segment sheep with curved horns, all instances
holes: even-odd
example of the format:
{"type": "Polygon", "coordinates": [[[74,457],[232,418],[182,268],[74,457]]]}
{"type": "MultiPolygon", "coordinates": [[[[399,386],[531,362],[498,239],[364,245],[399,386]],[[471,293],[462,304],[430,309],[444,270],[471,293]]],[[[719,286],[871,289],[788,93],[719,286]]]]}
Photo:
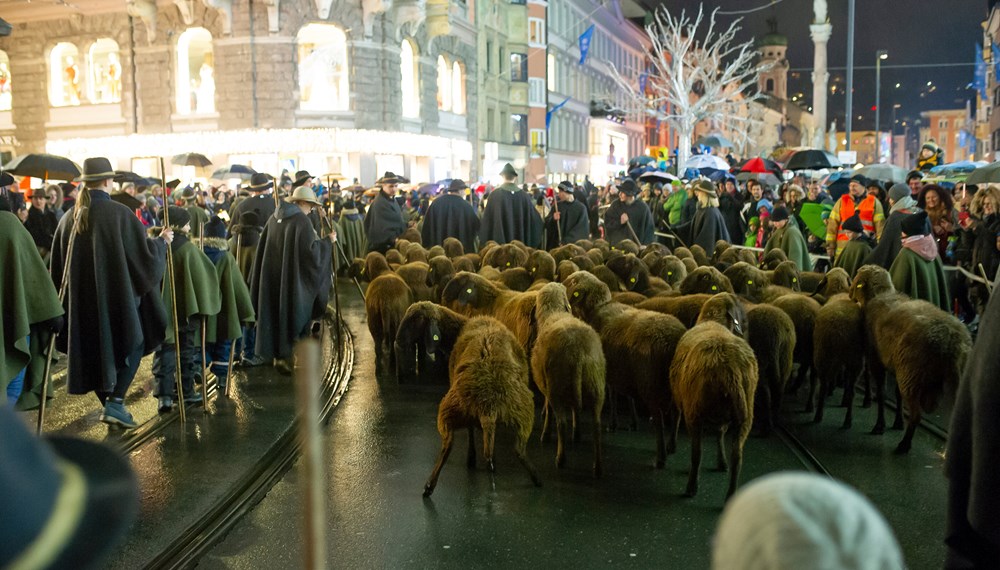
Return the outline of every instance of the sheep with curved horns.
{"type": "Polygon", "coordinates": [[[675,317],[629,307],[612,301],[610,291],[607,286],[590,273],[580,271],[570,276],[566,283],[567,295],[574,314],[592,326],[600,336],[608,370],[615,371],[606,378],[608,386],[629,397],[641,399],[652,416],[657,439],[655,467],[662,468],[666,460],[665,421],[672,409],[669,370],[678,341],[686,329],[675,317]]]}
{"type": "Polygon", "coordinates": [[[536,317],[538,324],[538,337],[531,356],[532,377],[546,401],[542,437],[547,433],[549,409],[555,416],[557,439],[556,465],[563,468],[565,462],[565,445],[568,427],[572,424],[574,442],[579,439],[578,422],[585,407],[591,411],[593,420],[594,456],[593,472],[595,477],[600,477],[602,472],[601,449],[601,411],[604,405],[606,364],[600,338],[594,329],[572,315],[565,287],[558,283],[549,283],[540,289],[536,303],[536,317]]]}
{"type": "Polygon", "coordinates": [[[528,386],[528,365],[525,353],[512,333],[501,323],[491,317],[476,317],[467,322],[457,340],[449,361],[450,388],[440,403],[437,422],[442,441],[442,446],[433,470],[424,488],[423,497],[430,497],[435,489],[442,469],[452,449],[455,431],[464,428],[469,430],[470,439],[468,463],[470,468],[475,466],[474,428],[479,427],[483,430],[483,454],[490,472],[495,472],[494,455],[495,433],[498,425],[508,425],[515,431],[515,453],[536,486],[542,485],[526,454],[526,447],[533,427],[534,417],[533,396],[528,386]]]}

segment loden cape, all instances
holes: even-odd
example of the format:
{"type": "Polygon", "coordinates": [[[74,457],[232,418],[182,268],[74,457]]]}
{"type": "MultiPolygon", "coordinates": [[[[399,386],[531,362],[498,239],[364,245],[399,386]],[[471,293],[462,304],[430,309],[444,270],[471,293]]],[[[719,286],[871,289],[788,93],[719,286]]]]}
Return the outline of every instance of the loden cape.
{"type": "Polygon", "coordinates": [[[404,220],[401,208],[395,200],[388,197],[379,189],[375,199],[371,204],[364,219],[364,229],[367,240],[367,251],[378,251],[383,253],[393,246],[395,240],[406,230],[407,225],[404,220]]]}
{"type": "Polygon", "coordinates": [[[257,319],[256,353],[265,359],[285,358],[291,355],[294,343],[305,331],[311,320],[322,315],[325,311],[331,282],[332,243],[325,239],[318,239],[309,219],[297,205],[284,203],[268,221],[262,234],[251,276],[250,293],[257,319]]]}
{"type": "Polygon", "coordinates": [[[459,195],[446,192],[434,200],[428,208],[421,230],[422,244],[426,249],[436,245],[442,245],[446,238],[453,237],[461,241],[466,252],[476,252],[476,241],[480,228],[480,221],[473,206],[459,195]]]}
{"type": "Polygon", "coordinates": [[[488,241],[492,240],[501,245],[517,240],[530,247],[537,248],[541,246],[542,234],[542,220],[535,208],[535,203],[531,196],[512,183],[505,183],[492,191],[487,198],[487,203],[483,213],[480,230],[480,243],[484,244],[488,241]]]}
{"type": "Polygon", "coordinates": [[[893,285],[898,292],[903,293],[914,299],[921,299],[936,305],[946,312],[951,313],[950,299],[947,281],[940,258],[938,257],[931,261],[927,261],[911,250],[902,248],[899,254],[889,270],[893,285]]]}
{"type": "Polygon", "coordinates": [[[721,240],[732,242],[721,213],[716,207],[697,208],[692,220],[673,227],[674,232],[683,240],[687,247],[697,244],[704,248],[706,252],[714,252],[716,241],[721,240]]]}
{"type": "Polygon", "coordinates": [[[575,200],[571,202],[559,202],[550,212],[545,222],[546,232],[546,245],[551,249],[560,245],[559,236],[553,216],[557,207],[560,213],[559,225],[562,232],[562,244],[569,244],[589,237],[590,228],[587,207],[581,202],[575,200]]]}
{"type": "Polygon", "coordinates": [[[632,204],[627,205],[617,198],[604,214],[605,238],[612,246],[626,239],[635,241],[637,237],[640,245],[652,244],[655,230],[652,215],[647,205],[639,199],[634,200],[632,204]],[[622,214],[628,214],[629,223],[636,235],[634,238],[627,224],[621,224],[620,219],[622,214]]]}
{"type": "Polygon", "coordinates": [[[865,240],[850,240],[836,257],[834,267],[838,267],[844,269],[853,281],[858,270],[873,251],[870,245],[865,240]]]}
{"type": "Polygon", "coordinates": [[[912,213],[912,210],[905,210],[891,213],[887,219],[882,235],[876,246],[866,258],[863,264],[872,264],[881,266],[887,270],[891,268],[902,247],[901,242],[901,225],[903,218],[912,213]]]}
{"type": "MultiPolygon", "coordinates": [[[[88,230],[75,237],[65,305],[67,321],[57,341],[57,347],[68,355],[67,381],[69,394],[84,394],[91,391],[112,392],[116,382],[117,370],[124,365],[126,358],[140,348],[148,355],[163,341],[168,317],[161,300],[159,287],[165,271],[167,245],[163,240],[147,237],[145,229],[132,210],[111,200],[108,192],[88,190],[92,194],[88,230]]],[[[75,206],[62,218],[53,243],[51,273],[54,284],[61,282],[69,240],[75,228],[75,206]]]]}
{"type": "Polygon", "coordinates": [[[206,238],[205,243],[205,252],[213,262],[217,273],[221,304],[218,314],[213,318],[208,319],[206,329],[206,337],[207,343],[242,338],[242,324],[255,321],[255,316],[249,290],[241,274],[235,258],[227,249],[228,243],[222,238],[206,238]]]}
{"type": "Polygon", "coordinates": [[[788,259],[795,262],[800,271],[812,271],[812,261],[808,251],[808,245],[795,220],[790,218],[785,226],[774,231],[764,247],[765,254],[774,249],[779,249],[785,252],[788,259]]]}
{"type": "MultiPolygon", "coordinates": [[[[221,297],[219,287],[219,281],[215,266],[204,252],[184,235],[176,232],[172,250],[174,273],[173,284],[165,277],[162,288],[162,300],[168,315],[172,314],[171,291],[176,284],[178,313],[178,321],[182,327],[193,319],[198,320],[198,328],[200,336],[200,317],[213,317],[218,314],[221,308],[221,297]]],[[[168,320],[164,344],[175,344],[172,317],[168,320]]]]}
{"type": "Polygon", "coordinates": [[[201,237],[202,228],[210,221],[210,217],[207,211],[203,208],[195,204],[194,204],[183,207],[191,215],[190,226],[190,230],[189,234],[193,237],[201,237]]]}
{"type": "Polygon", "coordinates": [[[347,266],[355,259],[364,258],[367,251],[367,242],[364,228],[363,219],[358,215],[346,215],[342,214],[339,219],[335,224],[337,230],[338,240],[347,259],[338,261],[338,268],[347,266]]]}

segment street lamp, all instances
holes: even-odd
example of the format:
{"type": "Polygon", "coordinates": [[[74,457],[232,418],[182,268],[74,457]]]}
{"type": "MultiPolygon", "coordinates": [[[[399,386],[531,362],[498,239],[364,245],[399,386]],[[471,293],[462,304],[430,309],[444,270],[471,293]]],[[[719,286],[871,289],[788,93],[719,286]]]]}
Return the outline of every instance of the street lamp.
{"type": "Polygon", "coordinates": [[[875,116],[875,132],[876,160],[880,159],[880,81],[881,61],[888,59],[888,52],[884,50],[878,50],[876,54],[877,55],[876,64],[876,93],[875,116]]]}

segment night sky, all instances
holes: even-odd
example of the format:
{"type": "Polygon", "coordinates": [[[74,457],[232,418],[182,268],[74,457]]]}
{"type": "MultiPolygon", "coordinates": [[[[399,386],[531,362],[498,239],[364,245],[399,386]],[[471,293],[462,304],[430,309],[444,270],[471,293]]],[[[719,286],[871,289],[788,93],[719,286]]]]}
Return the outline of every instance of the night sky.
{"type": "MultiPolygon", "coordinates": [[[[974,91],[967,87],[973,79],[974,46],[982,41],[981,23],[988,14],[988,0],[856,0],[854,99],[854,130],[869,130],[874,128],[875,80],[875,53],[881,49],[887,50],[890,57],[883,64],[881,76],[882,92],[881,126],[886,130],[892,119],[892,109],[895,102],[902,106],[896,111],[897,133],[902,134],[902,122],[919,120],[921,110],[963,108],[967,100],[974,100],[974,91]],[[967,62],[967,66],[894,69],[885,66],[967,62]]],[[[743,16],[740,38],[748,40],[768,33],[767,19],[777,18],[778,31],[788,37],[788,58],[792,71],[789,78],[789,97],[801,93],[809,106],[812,100],[812,82],[813,46],[807,27],[814,17],[812,0],[782,0],[777,4],[743,16]]],[[[828,96],[828,122],[836,117],[839,131],[843,129],[844,119],[847,49],[847,0],[827,0],[833,32],[827,48],[831,85],[837,84],[839,93],[828,96]]],[[[767,5],[770,0],[717,0],[705,3],[706,12],[718,6],[721,11],[745,10],[767,5]]],[[[650,0],[648,6],[664,5],[672,10],[698,10],[699,0],[650,0]]],[[[739,16],[719,15],[718,20],[727,24],[739,16]]]]}

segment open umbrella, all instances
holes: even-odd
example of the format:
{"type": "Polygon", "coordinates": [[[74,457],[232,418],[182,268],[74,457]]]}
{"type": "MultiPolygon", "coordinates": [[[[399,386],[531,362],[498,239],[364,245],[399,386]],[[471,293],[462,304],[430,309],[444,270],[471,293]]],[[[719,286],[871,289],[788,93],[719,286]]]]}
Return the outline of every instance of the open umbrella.
{"type": "Polygon", "coordinates": [[[717,156],[709,154],[698,154],[690,156],[685,166],[685,169],[692,168],[700,170],[704,168],[708,168],[718,170],[729,170],[730,166],[725,160],[717,156]]]}
{"type": "Polygon", "coordinates": [[[773,187],[780,186],[781,180],[774,174],[770,172],[759,173],[753,172],[741,172],[736,175],[736,180],[740,182],[744,182],[748,180],[756,180],[765,185],[773,187]]]}
{"type": "Polygon", "coordinates": [[[212,173],[211,178],[218,180],[223,180],[235,178],[242,180],[249,180],[256,171],[251,168],[244,165],[237,164],[233,164],[228,166],[218,169],[212,173]]]}
{"type": "Polygon", "coordinates": [[[644,166],[651,163],[655,163],[656,159],[652,157],[648,156],[637,156],[629,159],[628,164],[630,169],[634,168],[637,166],[644,166]]]}
{"type": "Polygon", "coordinates": [[[70,159],[60,156],[42,153],[31,153],[14,158],[4,166],[3,170],[11,174],[39,178],[45,180],[60,180],[71,181],[81,175],[80,167],[70,159]]]}
{"type": "Polygon", "coordinates": [[[747,173],[765,173],[780,174],[783,170],[778,164],[771,160],[758,157],[746,161],[740,168],[740,172],[747,173]]]}
{"type": "Polygon", "coordinates": [[[656,170],[658,171],[649,171],[639,176],[639,180],[655,182],[659,181],[664,183],[668,183],[678,179],[677,177],[671,174],[656,170]]]}
{"type": "Polygon", "coordinates": [[[736,145],[720,134],[710,134],[698,140],[698,144],[714,148],[732,148],[736,145]]]}
{"type": "Polygon", "coordinates": [[[822,150],[810,149],[798,151],[790,157],[785,165],[785,169],[794,171],[803,170],[815,170],[823,168],[837,168],[842,167],[842,163],[832,153],[822,150]]]}
{"type": "Polygon", "coordinates": [[[172,156],[171,163],[175,165],[190,166],[203,167],[211,165],[212,163],[208,158],[201,154],[197,153],[185,153],[172,156]]]}
{"type": "Polygon", "coordinates": [[[890,164],[874,164],[857,169],[854,173],[863,175],[868,178],[883,181],[895,183],[905,183],[906,176],[908,172],[906,169],[890,164]]]}
{"type": "Polygon", "coordinates": [[[158,179],[145,178],[133,172],[129,171],[115,170],[115,177],[112,179],[119,184],[131,182],[137,186],[148,186],[152,184],[159,183],[158,179]]]}
{"type": "Polygon", "coordinates": [[[809,231],[816,237],[823,241],[826,237],[826,221],[833,206],[829,204],[809,203],[804,203],[798,215],[804,223],[809,231]]]}
{"type": "Polygon", "coordinates": [[[715,183],[719,183],[729,179],[734,181],[734,184],[737,180],[736,177],[728,171],[724,170],[716,170],[706,175],[710,180],[715,183]]]}
{"type": "Polygon", "coordinates": [[[833,172],[822,181],[821,185],[826,188],[828,192],[835,202],[849,190],[850,180],[854,173],[852,169],[833,172]]]}
{"type": "Polygon", "coordinates": [[[418,194],[425,195],[435,195],[439,193],[442,186],[437,183],[422,184],[417,190],[418,194]]]}
{"type": "Polygon", "coordinates": [[[968,184],[1000,183],[1000,161],[997,161],[978,168],[968,175],[965,181],[968,184]]]}

